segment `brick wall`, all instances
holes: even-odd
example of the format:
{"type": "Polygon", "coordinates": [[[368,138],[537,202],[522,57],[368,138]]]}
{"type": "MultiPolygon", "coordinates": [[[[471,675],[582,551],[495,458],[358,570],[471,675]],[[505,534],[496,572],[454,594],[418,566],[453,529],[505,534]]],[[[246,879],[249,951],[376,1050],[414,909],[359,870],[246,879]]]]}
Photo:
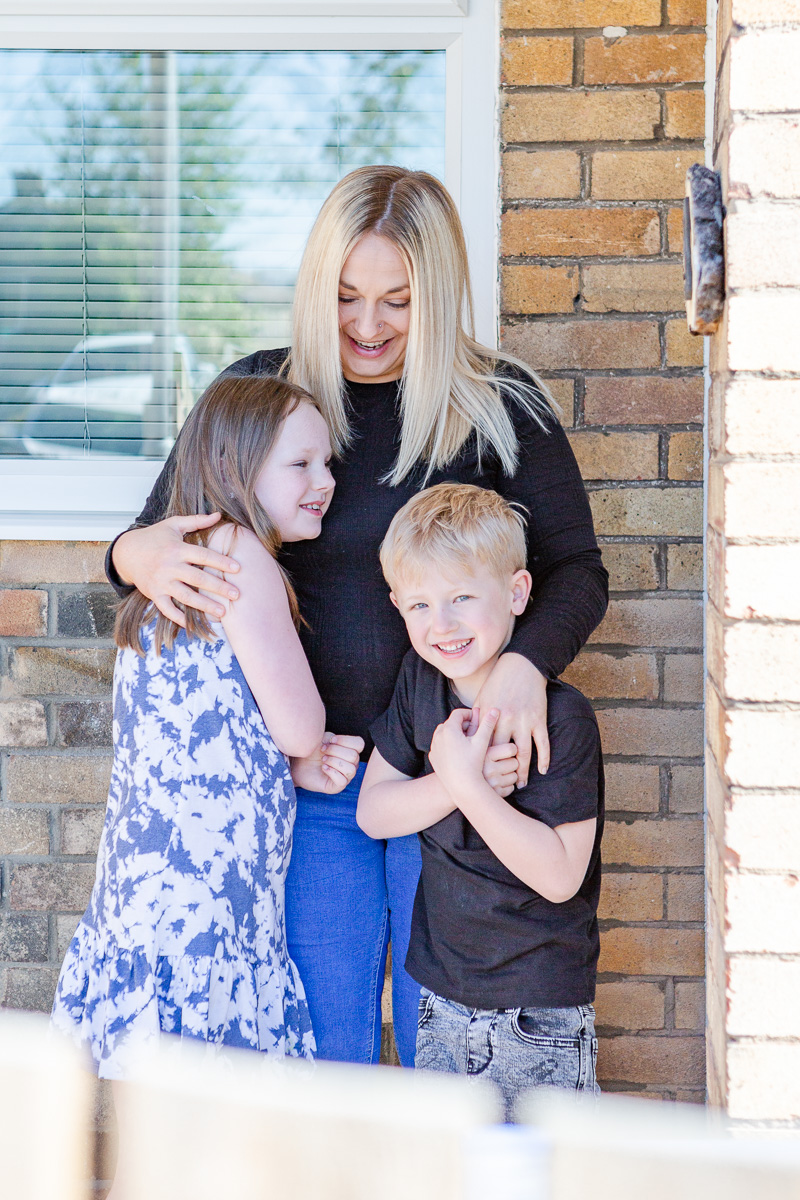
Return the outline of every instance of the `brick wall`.
{"type": "Polygon", "coordinates": [[[800,10],[793,0],[724,0],[718,14],[715,157],[723,182],[728,297],[723,325],[712,346],[708,536],[708,844],[709,878],[708,998],[710,1098],[741,1122],[771,1123],[796,1130],[800,1122],[800,1012],[797,1001],[800,972],[800,512],[800,355],[797,331],[800,308],[800,84],[800,10]]]}
{"type": "Polygon", "coordinates": [[[109,637],[113,623],[112,596],[102,569],[105,547],[95,543],[32,543],[4,541],[0,549],[0,1006],[49,1011],[60,962],[90,894],[110,772],[110,686],[114,654],[109,637]]]}
{"type": "Polygon", "coordinates": [[[607,758],[609,819],[604,848],[603,932],[597,1005],[601,1042],[599,1073],[604,1088],[668,1098],[704,1098],[702,735],[702,341],[688,336],[683,308],[681,207],[686,168],[703,157],[705,0],[505,0],[503,7],[503,157],[502,278],[503,344],[546,376],[559,403],[588,488],[612,588],[609,614],[567,676],[596,703],[607,758]]]}

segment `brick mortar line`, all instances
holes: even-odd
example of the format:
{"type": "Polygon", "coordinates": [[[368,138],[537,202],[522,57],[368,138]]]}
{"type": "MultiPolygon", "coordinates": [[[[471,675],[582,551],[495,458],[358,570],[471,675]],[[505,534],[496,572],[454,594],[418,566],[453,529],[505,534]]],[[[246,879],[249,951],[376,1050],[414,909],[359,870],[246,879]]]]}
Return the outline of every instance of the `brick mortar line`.
{"type": "Polygon", "coordinates": [[[500,82],[500,98],[522,95],[530,95],[557,94],[561,95],[596,94],[641,94],[652,93],[668,95],[678,92],[703,92],[705,87],[703,80],[696,80],[669,81],[664,80],[650,81],[614,81],[573,84],[532,84],[500,82]]]}
{"type": "Polygon", "coordinates": [[[649,138],[614,139],[590,138],[579,139],[523,140],[500,141],[499,146],[501,153],[517,150],[540,150],[553,152],[563,150],[583,151],[587,153],[602,150],[616,151],[663,150],[697,149],[699,153],[703,152],[704,143],[699,137],[671,138],[649,138]]]}
{"type": "MultiPolygon", "coordinates": [[[[598,26],[534,27],[501,26],[501,38],[512,40],[523,37],[550,37],[558,35],[567,36],[603,36],[603,29],[608,26],[598,26]]],[[[706,30],[706,26],[680,25],[662,25],[651,26],[625,25],[626,36],[683,33],[703,34],[706,30]]],[[[622,41],[622,38],[602,38],[608,43],[622,41]]],[[[770,25],[763,28],[774,28],[770,25]]]]}

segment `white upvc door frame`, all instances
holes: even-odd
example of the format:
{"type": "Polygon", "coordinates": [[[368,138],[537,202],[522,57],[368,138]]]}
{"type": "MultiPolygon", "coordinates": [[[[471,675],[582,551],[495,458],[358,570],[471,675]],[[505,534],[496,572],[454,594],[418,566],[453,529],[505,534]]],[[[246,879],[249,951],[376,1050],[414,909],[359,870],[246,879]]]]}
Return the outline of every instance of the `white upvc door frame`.
{"type": "MultiPolygon", "coordinates": [[[[23,0],[0,0],[0,45],[7,49],[164,49],[187,50],[444,49],[446,53],[446,183],[461,211],[468,243],[479,340],[493,347],[498,343],[498,222],[499,216],[497,98],[499,32],[497,0],[227,0],[67,0],[23,0]]],[[[134,519],[161,467],[160,462],[130,459],[96,460],[0,459],[0,538],[51,540],[107,540],[134,519]]]]}

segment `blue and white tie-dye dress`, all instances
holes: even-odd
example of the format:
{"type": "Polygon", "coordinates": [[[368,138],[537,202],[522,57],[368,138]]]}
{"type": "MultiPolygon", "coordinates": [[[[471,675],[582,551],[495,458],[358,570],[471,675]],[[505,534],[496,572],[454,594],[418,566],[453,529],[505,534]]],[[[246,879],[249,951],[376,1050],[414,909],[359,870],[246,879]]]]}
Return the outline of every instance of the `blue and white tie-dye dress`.
{"type": "Polygon", "coordinates": [[[142,631],[145,658],[126,648],[118,653],[114,681],[114,763],[93,894],[63,963],[53,1010],[53,1024],[89,1049],[101,1078],[124,1078],[134,1053],[163,1033],[290,1056],[311,1057],[315,1047],[303,986],[286,949],[284,887],[291,849],[296,796],[285,756],[275,747],[238,662],[218,625],[211,642],[178,634],[173,649],[154,654],[152,624],[142,631]]]}

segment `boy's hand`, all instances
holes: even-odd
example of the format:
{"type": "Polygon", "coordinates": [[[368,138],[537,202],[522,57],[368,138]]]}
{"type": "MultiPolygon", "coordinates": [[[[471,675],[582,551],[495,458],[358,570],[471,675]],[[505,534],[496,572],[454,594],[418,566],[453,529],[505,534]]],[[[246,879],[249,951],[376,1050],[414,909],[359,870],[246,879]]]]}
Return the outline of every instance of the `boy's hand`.
{"type": "Polygon", "coordinates": [[[498,709],[492,709],[479,721],[479,710],[455,709],[448,719],[437,727],[432,738],[429,759],[435,773],[449,793],[453,802],[457,804],[459,791],[463,786],[483,777],[486,756],[499,715],[498,709]]]}
{"type": "Polygon", "coordinates": [[[519,762],[515,743],[511,742],[499,745],[491,745],[488,749],[484,763],[483,772],[484,778],[498,795],[505,798],[511,794],[518,784],[519,762]]]}
{"type": "Polygon", "coordinates": [[[291,758],[291,772],[295,785],[310,791],[334,794],[342,791],[354,777],[359,764],[359,756],[364,747],[364,742],[361,737],[350,735],[335,735],[326,731],[320,745],[314,753],[307,758],[291,758]]]}

